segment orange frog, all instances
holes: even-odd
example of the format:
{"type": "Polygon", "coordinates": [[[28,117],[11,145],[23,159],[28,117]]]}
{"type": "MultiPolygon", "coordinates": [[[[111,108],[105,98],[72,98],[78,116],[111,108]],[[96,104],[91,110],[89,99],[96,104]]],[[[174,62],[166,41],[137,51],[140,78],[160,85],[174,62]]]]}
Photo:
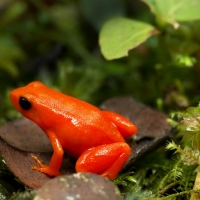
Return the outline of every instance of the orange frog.
{"type": "Polygon", "coordinates": [[[23,87],[13,90],[10,94],[10,98],[14,106],[20,113],[40,126],[40,127],[46,134],[51,142],[54,151],[50,162],[49,166],[44,165],[36,156],[32,156],[38,163],[39,167],[35,166],[31,168],[52,176],[60,175],[59,170],[62,163],[64,151],[71,156],[78,158],[76,165],[76,172],[89,172],[96,173],[102,176],[110,179],[114,179],[122,168],[130,153],[130,148],[123,138],[131,136],[137,132],[137,127],[124,117],[116,113],[108,111],[103,111],[96,107],[90,104],[59,92],[51,89],[39,82],[35,81],[23,87]]]}

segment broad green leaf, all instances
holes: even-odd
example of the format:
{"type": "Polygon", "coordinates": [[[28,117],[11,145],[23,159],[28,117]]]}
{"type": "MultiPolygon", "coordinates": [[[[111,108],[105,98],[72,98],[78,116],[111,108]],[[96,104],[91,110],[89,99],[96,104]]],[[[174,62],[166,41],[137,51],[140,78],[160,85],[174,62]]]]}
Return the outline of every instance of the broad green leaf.
{"type": "Polygon", "coordinates": [[[200,19],[200,10],[199,12],[200,5],[200,1],[198,0],[152,0],[141,0],[144,2],[149,6],[151,10],[156,16],[159,20],[172,24],[175,27],[179,26],[177,21],[190,21],[200,19]]]}
{"type": "Polygon", "coordinates": [[[103,26],[103,27],[100,33],[100,44],[102,53],[106,59],[110,60],[122,57],[127,56],[129,50],[134,48],[143,42],[151,36],[157,33],[156,29],[152,26],[146,23],[134,20],[132,20],[124,18],[115,18],[110,20],[103,26]]]}

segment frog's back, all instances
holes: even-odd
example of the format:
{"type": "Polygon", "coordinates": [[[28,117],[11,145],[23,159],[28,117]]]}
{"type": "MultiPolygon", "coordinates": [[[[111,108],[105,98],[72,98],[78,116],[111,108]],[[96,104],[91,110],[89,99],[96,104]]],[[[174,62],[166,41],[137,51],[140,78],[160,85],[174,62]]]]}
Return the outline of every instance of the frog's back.
{"type": "Polygon", "coordinates": [[[85,150],[92,147],[107,144],[118,142],[124,142],[124,139],[119,132],[114,124],[106,119],[102,114],[100,109],[88,103],[67,95],[52,90],[51,93],[47,92],[49,96],[48,98],[49,100],[47,105],[46,103],[46,120],[50,115],[51,117],[46,124],[52,127],[48,127],[56,133],[65,149],[67,149],[67,152],[72,155],[76,152],[79,154],[85,150]]]}
{"type": "Polygon", "coordinates": [[[68,148],[70,147],[73,148],[73,152],[75,152],[75,148],[80,150],[78,151],[82,151],[92,147],[97,146],[104,144],[108,144],[118,142],[124,142],[124,139],[119,132],[114,124],[106,119],[102,114],[100,109],[92,105],[72,97],[64,95],[64,97],[59,99],[59,100],[56,104],[57,98],[51,98],[52,102],[52,105],[60,105],[55,108],[55,106],[50,107],[54,110],[55,117],[51,124],[55,122],[54,126],[52,126],[55,132],[59,133],[59,137],[65,147],[68,148]],[[63,98],[67,96],[67,99],[63,98]]]}

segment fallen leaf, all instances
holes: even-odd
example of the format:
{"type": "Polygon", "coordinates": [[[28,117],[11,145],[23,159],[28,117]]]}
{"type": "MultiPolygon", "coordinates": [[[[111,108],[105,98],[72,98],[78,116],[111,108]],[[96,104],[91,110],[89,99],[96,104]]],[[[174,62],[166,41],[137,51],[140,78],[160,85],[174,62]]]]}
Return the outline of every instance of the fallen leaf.
{"type": "MultiPolygon", "coordinates": [[[[47,180],[51,179],[51,177],[35,170],[32,170],[31,166],[37,165],[36,161],[30,156],[33,155],[33,154],[40,158],[44,164],[48,164],[51,158],[52,154],[53,153],[31,153],[15,149],[9,145],[4,141],[0,138],[0,151],[7,165],[12,172],[19,180],[21,182],[27,186],[31,188],[38,188],[42,186],[47,180]]],[[[65,161],[61,171],[62,174],[72,173],[75,172],[74,169],[74,163],[73,163],[67,158],[65,158],[65,161]]]]}
{"type": "Polygon", "coordinates": [[[35,123],[24,117],[20,118],[7,123],[3,126],[0,127],[0,137],[5,141],[12,146],[16,148],[24,151],[35,152],[53,152],[52,147],[50,142],[48,138],[44,132],[35,123]]]}

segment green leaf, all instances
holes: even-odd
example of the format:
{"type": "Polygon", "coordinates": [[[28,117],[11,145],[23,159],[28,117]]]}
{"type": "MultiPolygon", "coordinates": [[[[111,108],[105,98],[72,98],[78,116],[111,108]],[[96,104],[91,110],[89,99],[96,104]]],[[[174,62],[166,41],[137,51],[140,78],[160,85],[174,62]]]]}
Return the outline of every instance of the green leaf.
{"type": "Polygon", "coordinates": [[[190,21],[200,19],[200,14],[199,10],[200,6],[200,1],[198,0],[167,0],[169,1],[163,0],[141,0],[144,2],[149,6],[151,10],[156,16],[158,20],[168,23],[172,24],[175,28],[178,27],[178,22],[176,21],[190,21]]]}
{"type": "Polygon", "coordinates": [[[157,33],[156,29],[152,26],[146,23],[134,20],[132,20],[124,18],[115,18],[110,20],[109,20],[103,27],[100,33],[100,44],[102,53],[105,57],[105,58],[109,60],[127,56],[129,50],[134,48],[143,42],[151,36],[157,33]]]}

